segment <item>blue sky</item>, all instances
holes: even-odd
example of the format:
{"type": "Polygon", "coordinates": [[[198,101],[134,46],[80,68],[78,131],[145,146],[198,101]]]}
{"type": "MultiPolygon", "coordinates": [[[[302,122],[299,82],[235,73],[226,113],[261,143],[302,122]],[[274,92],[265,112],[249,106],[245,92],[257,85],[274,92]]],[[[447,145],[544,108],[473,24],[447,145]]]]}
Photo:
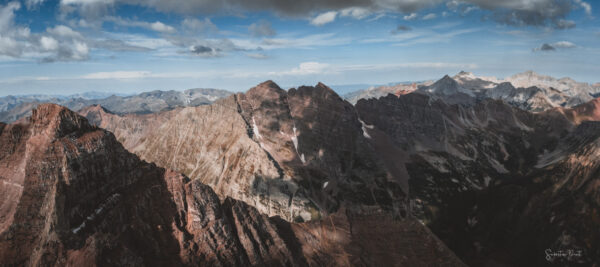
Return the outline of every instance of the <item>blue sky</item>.
{"type": "Polygon", "coordinates": [[[580,0],[421,0],[227,0],[221,1],[199,0],[24,0],[20,1],[0,1],[0,95],[19,94],[67,94],[91,91],[129,93],[153,90],[179,90],[202,87],[243,91],[269,78],[285,87],[315,84],[320,81],[330,85],[373,84],[434,79],[464,70],[480,75],[503,77],[527,70],[558,77],[568,77],[591,83],[600,81],[600,26],[597,2],[580,0]]]}

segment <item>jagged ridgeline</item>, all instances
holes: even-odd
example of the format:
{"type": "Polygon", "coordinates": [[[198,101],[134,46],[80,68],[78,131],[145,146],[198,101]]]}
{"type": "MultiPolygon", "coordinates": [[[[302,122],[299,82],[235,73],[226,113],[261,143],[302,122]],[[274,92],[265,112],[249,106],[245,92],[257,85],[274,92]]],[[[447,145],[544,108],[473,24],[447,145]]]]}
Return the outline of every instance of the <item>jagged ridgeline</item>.
{"type": "MultiPolygon", "coordinates": [[[[579,97],[566,87],[572,85],[568,79],[555,80],[529,72],[500,81],[463,73],[424,85],[410,84],[415,90],[406,90],[377,99],[361,100],[354,106],[343,100],[325,85],[284,90],[271,82],[266,82],[244,93],[236,94],[210,105],[148,115],[116,115],[96,107],[81,111],[97,125],[114,132],[125,147],[145,160],[183,173],[212,187],[220,198],[230,197],[249,204],[265,214],[278,216],[290,222],[319,220],[342,209],[358,213],[385,213],[400,218],[414,216],[424,223],[468,264],[477,265],[495,262],[510,264],[544,264],[548,262],[539,251],[572,247],[587,251],[580,261],[591,263],[598,253],[597,245],[586,238],[592,230],[594,212],[588,212],[597,206],[594,160],[575,157],[590,154],[597,139],[594,130],[597,118],[596,100],[573,106],[539,94],[558,91],[565,96],[579,97]],[[541,208],[540,203],[579,203],[587,212],[574,212],[557,206],[541,208]],[[573,219],[581,220],[592,224],[563,227],[573,219]],[[532,99],[551,99],[543,108],[532,110],[540,102],[532,99]],[[557,173],[563,173],[566,180],[560,180],[557,173]],[[571,200],[564,195],[578,196],[571,200]],[[563,184],[576,183],[568,187],[563,184]]],[[[593,99],[592,87],[575,82],[576,90],[586,91],[589,98],[593,99]]]]}
{"type": "Polygon", "coordinates": [[[0,193],[0,262],[16,265],[279,265],[462,266],[463,262],[473,266],[499,265],[518,266],[563,265],[574,261],[560,258],[548,263],[543,251],[567,249],[582,251],[575,264],[592,265],[600,256],[597,219],[600,201],[597,157],[600,132],[598,101],[593,99],[595,88],[567,79],[554,79],[529,72],[501,80],[462,73],[433,82],[409,84],[380,98],[359,99],[354,106],[323,84],[284,90],[269,80],[243,93],[232,94],[209,105],[178,107],[146,114],[116,112],[99,105],[85,107],[78,114],[57,105],[43,104],[34,109],[31,117],[12,124],[0,124],[0,193]]]}
{"type": "Polygon", "coordinates": [[[415,265],[462,264],[459,259],[421,224],[413,218],[399,219],[389,214],[362,214],[348,210],[341,210],[325,219],[300,224],[290,223],[278,217],[269,217],[244,202],[227,197],[220,199],[211,187],[203,184],[200,179],[191,180],[186,176],[141,160],[135,155],[125,150],[112,133],[89,124],[85,118],[65,108],[52,104],[43,104],[34,109],[29,119],[9,125],[0,124],[0,178],[0,215],[0,264],[10,266],[195,266],[201,265],[220,266],[259,266],[388,265],[392,264],[415,265]]]}

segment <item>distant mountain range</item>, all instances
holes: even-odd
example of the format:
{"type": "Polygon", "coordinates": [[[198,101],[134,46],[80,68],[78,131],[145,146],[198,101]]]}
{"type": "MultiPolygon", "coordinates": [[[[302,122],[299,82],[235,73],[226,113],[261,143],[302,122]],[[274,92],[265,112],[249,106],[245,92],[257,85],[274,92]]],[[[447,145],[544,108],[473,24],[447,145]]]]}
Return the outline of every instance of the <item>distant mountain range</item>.
{"type": "Polygon", "coordinates": [[[155,91],[147,92],[135,95],[119,95],[93,92],[66,96],[44,95],[8,96],[0,98],[0,121],[7,122],[11,122],[30,115],[31,110],[41,103],[53,103],[61,105],[73,110],[78,110],[91,105],[101,105],[115,113],[122,114],[128,113],[143,114],[169,110],[179,107],[195,106],[209,104],[220,98],[225,97],[231,94],[229,91],[216,89],[189,89],[184,91],[155,91]]]}
{"type": "Polygon", "coordinates": [[[591,100],[600,94],[600,84],[581,83],[568,78],[557,79],[552,77],[538,74],[532,71],[527,71],[502,79],[491,77],[480,77],[468,72],[461,72],[452,77],[446,76],[437,81],[427,81],[408,84],[404,83],[391,86],[381,86],[346,94],[345,98],[351,103],[355,103],[360,99],[378,98],[390,94],[404,94],[414,91],[420,91],[436,96],[442,96],[447,99],[451,97],[460,102],[461,95],[468,95],[480,99],[488,98],[499,99],[519,108],[532,111],[542,111],[557,107],[572,107],[591,100]]]}

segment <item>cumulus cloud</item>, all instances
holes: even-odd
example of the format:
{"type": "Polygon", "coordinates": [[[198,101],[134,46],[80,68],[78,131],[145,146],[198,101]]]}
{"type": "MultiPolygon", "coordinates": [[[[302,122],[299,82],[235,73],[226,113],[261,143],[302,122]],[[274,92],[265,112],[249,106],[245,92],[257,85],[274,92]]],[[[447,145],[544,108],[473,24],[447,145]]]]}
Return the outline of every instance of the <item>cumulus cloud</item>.
{"type": "MultiPolygon", "coordinates": [[[[45,63],[61,61],[83,61],[89,59],[91,50],[95,48],[104,49],[114,51],[146,51],[151,50],[147,48],[129,44],[121,40],[109,39],[98,39],[87,37],[68,26],[64,25],[56,25],[52,27],[48,27],[44,32],[35,33],[31,33],[28,27],[15,24],[15,11],[19,10],[22,6],[17,2],[11,2],[4,6],[0,5],[0,55],[8,56],[14,58],[24,58],[45,63]]],[[[158,24],[158,28],[163,27],[158,24]]]]}
{"type": "Polygon", "coordinates": [[[357,19],[363,19],[367,17],[372,14],[371,10],[367,9],[368,8],[354,7],[350,7],[352,8],[348,8],[341,10],[340,15],[340,16],[347,17],[351,17],[357,19]]]}
{"type": "Polygon", "coordinates": [[[317,26],[321,26],[332,22],[335,20],[338,13],[339,12],[334,11],[330,11],[328,12],[322,13],[310,20],[310,24],[317,26]]]}
{"type": "Polygon", "coordinates": [[[50,34],[62,37],[69,38],[73,38],[80,39],[84,37],[80,34],[81,33],[75,31],[69,27],[64,25],[58,25],[52,28],[48,28],[47,31],[50,34]]]}
{"type": "Polygon", "coordinates": [[[52,51],[58,49],[59,45],[57,40],[51,37],[43,36],[40,39],[41,48],[47,51],[52,51]]]}
{"type": "Polygon", "coordinates": [[[270,22],[265,20],[261,20],[257,22],[252,24],[248,27],[248,29],[249,33],[254,37],[270,37],[275,36],[276,32],[272,27],[270,22]]]}
{"type": "Polygon", "coordinates": [[[418,15],[415,13],[411,13],[411,14],[403,16],[403,19],[408,21],[416,19],[418,15]]]}
{"type": "Polygon", "coordinates": [[[556,51],[560,49],[566,49],[575,48],[576,46],[574,43],[566,41],[558,41],[560,42],[550,43],[545,43],[543,44],[539,47],[533,49],[534,52],[541,51],[547,51],[545,52],[552,51],[556,51]]]}
{"type": "Polygon", "coordinates": [[[155,21],[157,22],[151,23],[149,24],[149,28],[155,31],[165,33],[172,33],[176,31],[173,27],[166,25],[163,23],[159,21],[155,21]]]}
{"type": "Polygon", "coordinates": [[[14,24],[15,12],[21,8],[20,2],[11,2],[2,7],[0,4],[0,55],[3,55],[16,58],[22,56],[29,44],[30,34],[30,28],[20,26],[14,24]]]}

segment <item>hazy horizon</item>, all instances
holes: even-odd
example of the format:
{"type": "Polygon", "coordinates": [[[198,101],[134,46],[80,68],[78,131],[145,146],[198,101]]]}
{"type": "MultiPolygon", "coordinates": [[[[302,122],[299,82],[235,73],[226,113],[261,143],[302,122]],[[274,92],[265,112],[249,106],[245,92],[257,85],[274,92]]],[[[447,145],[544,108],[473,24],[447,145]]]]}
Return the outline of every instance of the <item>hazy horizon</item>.
{"type": "MultiPolygon", "coordinates": [[[[2,90],[0,90],[0,97],[13,96],[32,96],[36,95],[55,96],[61,96],[65,97],[73,95],[96,93],[110,95],[125,96],[134,95],[147,92],[156,91],[183,91],[193,89],[211,89],[224,90],[234,92],[244,92],[261,83],[268,80],[272,80],[282,88],[286,90],[293,88],[297,88],[301,86],[313,86],[322,81],[317,81],[312,83],[308,83],[293,85],[280,84],[276,80],[268,79],[248,86],[244,88],[236,88],[230,89],[226,88],[208,87],[172,88],[164,88],[146,89],[142,88],[129,90],[125,92],[117,90],[102,90],[102,88],[93,89],[86,91],[83,90],[70,93],[45,93],[45,91],[38,93],[15,93],[6,93],[2,90]]],[[[368,83],[346,84],[329,84],[322,82],[326,85],[330,87],[340,95],[359,91],[373,87],[391,85],[406,83],[417,83],[427,81],[435,81],[440,79],[445,75],[453,76],[459,73],[460,71],[453,73],[448,73],[434,78],[417,80],[395,81],[380,83],[366,84],[368,83]]],[[[473,74],[480,77],[484,76],[488,77],[492,76],[502,80],[512,75],[501,77],[490,75],[479,75],[476,73],[473,74]]],[[[533,71],[539,75],[550,76],[557,79],[563,78],[567,78],[567,76],[553,76],[533,71]]],[[[584,82],[592,85],[600,82],[575,80],[579,82],[584,82]]],[[[527,71],[522,71],[520,72],[515,72],[514,74],[522,73],[527,71]]]]}

